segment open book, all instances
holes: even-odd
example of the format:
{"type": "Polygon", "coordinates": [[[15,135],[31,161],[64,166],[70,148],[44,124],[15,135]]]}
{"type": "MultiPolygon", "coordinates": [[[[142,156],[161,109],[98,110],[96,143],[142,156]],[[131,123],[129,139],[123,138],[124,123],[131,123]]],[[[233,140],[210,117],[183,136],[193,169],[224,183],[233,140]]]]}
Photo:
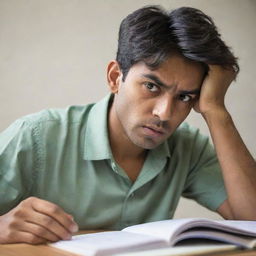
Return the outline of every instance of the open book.
{"type": "Polygon", "coordinates": [[[192,244],[195,239],[218,241],[244,248],[252,248],[256,247],[256,221],[243,221],[215,220],[192,218],[194,219],[179,219],[159,221],[131,226],[126,228],[121,231],[111,231],[89,234],[73,236],[72,240],[68,241],[61,241],[50,244],[55,247],[73,252],[81,255],[92,256],[104,256],[144,250],[148,250],[171,247],[182,241],[191,240],[192,244]]]}

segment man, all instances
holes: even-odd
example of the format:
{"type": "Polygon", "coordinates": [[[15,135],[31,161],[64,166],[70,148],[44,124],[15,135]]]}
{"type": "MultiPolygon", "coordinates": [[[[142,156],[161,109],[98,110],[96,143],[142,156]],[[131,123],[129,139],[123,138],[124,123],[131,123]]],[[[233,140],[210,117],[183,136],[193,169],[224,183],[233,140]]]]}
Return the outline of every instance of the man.
{"type": "Polygon", "coordinates": [[[236,59],[221,39],[212,20],[200,11],[192,8],[179,8],[167,14],[155,5],[137,10],[125,18],[120,26],[117,58],[108,64],[107,76],[111,94],[98,103],[85,106],[74,106],[64,110],[47,110],[18,120],[0,135],[0,191],[1,195],[0,210],[0,243],[26,242],[35,244],[69,238],[78,228],[85,229],[119,229],[132,224],[163,219],[172,218],[181,195],[192,198],[228,219],[256,220],[256,164],[241,139],[224,104],[224,99],[227,89],[238,73],[239,69],[236,59]],[[192,108],[201,114],[209,127],[217,155],[217,159],[214,151],[207,138],[199,134],[198,130],[182,123],[192,108]]]}

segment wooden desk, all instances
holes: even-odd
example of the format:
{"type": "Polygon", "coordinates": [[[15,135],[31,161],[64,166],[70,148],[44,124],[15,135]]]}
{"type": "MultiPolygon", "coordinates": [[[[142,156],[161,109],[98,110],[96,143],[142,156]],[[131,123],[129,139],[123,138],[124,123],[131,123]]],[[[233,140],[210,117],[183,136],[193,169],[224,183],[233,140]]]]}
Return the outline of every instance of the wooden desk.
{"type": "MultiPolygon", "coordinates": [[[[46,245],[32,245],[21,243],[19,244],[12,244],[0,245],[0,256],[77,256],[77,254],[75,254],[65,251],[46,245]]],[[[80,231],[75,234],[75,235],[89,233],[93,233],[98,232],[103,230],[89,230],[87,231],[80,231]]]]}
{"type": "MultiPolygon", "coordinates": [[[[40,245],[18,244],[9,244],[7,245],[0,245],[0,256],[77,256],[77,254],[72,253],[55,248],[52,247],[47,245],[40,245]]],[[[205,256],[256,256],[256,248],[254,251],[250,250],[246,251],[238,250],[224,252],[218,253],[205,254],[205,256]]],[[[79,232],[79,234],[84,233],[90,233],[99,232],[97,231],[87,231],[85,232],[79,232]]]]}

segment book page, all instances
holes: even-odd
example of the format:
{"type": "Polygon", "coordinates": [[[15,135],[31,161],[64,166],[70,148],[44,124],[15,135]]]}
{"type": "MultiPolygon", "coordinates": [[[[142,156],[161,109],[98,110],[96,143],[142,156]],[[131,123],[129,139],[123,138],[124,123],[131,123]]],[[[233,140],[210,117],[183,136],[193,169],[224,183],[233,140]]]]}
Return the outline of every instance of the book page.
{"type": "Polygon", "coordinates": [[[166,247],[167,245],[165,241],[156,238],[152,236],[143,235],[130,233],[122,231],[115,231],[111,232],[103,232],[81,235],[73,236],[72,240],[64,241],[60,241],[55,243],[49,244],[54,247],[82,255],[90,256],[111,255],[114,253],[124,252],[135,251],[143,249],[149,249],[153,248],[166,247]]]}
{"type": "Polygon", "coordinates": [[[146,234],[155,236],[165,240],[165,241],[169,242],[182,230],[190,223],[196,222],[200,219],[193,219],[187,218],[189,219],[175,219],[159,221],[148,223],[131,226],[124,229],[123,230],[123,231],[130,232],[138,234],[146,234]]]}
{"type": "Polygon", "coordinates": [[[240,234],[251,235],[256,237],[256,221],[247,221],[229,220],[218,220],[214,221],[214,222],[229,229],[225,229],[233,232],[236,232],[240,234]]]}
{"type": "Polygon", "coordinates": [[[233,245],[222,244],[216,243],[211,243],[207,244],[201,243],[197,243],[199,244],[190,244],[173,247],[150,250],[138,252],[134,252],[121,254],[116,254],[112,256],[167,256],[198,255],[205,255],[206,253],[221,252],[235,250],[237,247],[233,245]]]}
{"type": "Polygon", "coordinates": [[[158,221],[154,222],[137,225],[132,226],[124,229],[125,231],[140,234],[144,234],[153,235],[159,237],[168,241],[172,244],[172,240],[181,233],[189,229],[194,228],[198,228],[202,227],[212,229],[216,229],[235,233],[236,234],[240,234],[249,236],[256,236],[256,221],[237,221],[223,220],[219,221],[206,219],[192,218],[188,218],[186,219],[178,219],[158,221]]]}
{"type": "MultiPolygon", "coordinates": [[[[244,221],[218,221],[203,219],[194,218],[190,219],[165,220],[131,226],[120,231],[106,232],[74,236],[71,241],[61,241],[50,245],[82,255],[90,256],[111,255],[115,253],[128,252],[142,250],[148,250],[153,248],[170,247],[175,239],[180,234],[185,236],[186,232],[195,231],[195,228],[203,228],[208,231],[213,235],[219,236],[217,229],[228,231],[232,230],[238,233],[247,234],[256,234],[255,230],[256,222],[244,221]],[[190,228],[194,228],[193,230],[186,230],[190,228]]],[[[226,241],[231,237],[221,237],[226,241]]],[[[234,242],[233,238],[236,235],[232,235],[232,239],[228,242],[234,242]]],[[[240,238],[239,243],[243,241],[240,238]]],[[[210,239],[210,233],[208,233],[210,239]]]]}
{"type": "Polygon", "coordinates": [[[252,248],[255,247],[256,243],[256,238],[254,238],[247,236],[242,235],[238,235],[223,231],[214,230],[202,229],[197,229],[197,228],[193,230],[189,230],[179,235],[172,241],[174,245],[180,241],[182,241],[186,239],[209,239],[214,241],[218,241],[235,245],[238,247],[248,248],[252,248]]]}

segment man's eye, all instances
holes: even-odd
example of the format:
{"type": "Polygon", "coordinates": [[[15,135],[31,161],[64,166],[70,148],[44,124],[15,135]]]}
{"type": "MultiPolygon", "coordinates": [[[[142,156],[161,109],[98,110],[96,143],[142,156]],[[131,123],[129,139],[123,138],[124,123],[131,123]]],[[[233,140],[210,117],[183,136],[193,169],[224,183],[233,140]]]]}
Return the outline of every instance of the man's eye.
{"type": "Polygon", "coordinates": [[[154,84],[150,82],[146,82],[145,85],[148,90],[152,92],[157,92],[158,91],[158,87],[154,84]]]}
{"type": "Polygon", "coordinates": [[[184,102],[188,102],[192,100],[192,97],[189,95],[183,94],[182,93],[179,97],[180,100],[184,102]]]}

